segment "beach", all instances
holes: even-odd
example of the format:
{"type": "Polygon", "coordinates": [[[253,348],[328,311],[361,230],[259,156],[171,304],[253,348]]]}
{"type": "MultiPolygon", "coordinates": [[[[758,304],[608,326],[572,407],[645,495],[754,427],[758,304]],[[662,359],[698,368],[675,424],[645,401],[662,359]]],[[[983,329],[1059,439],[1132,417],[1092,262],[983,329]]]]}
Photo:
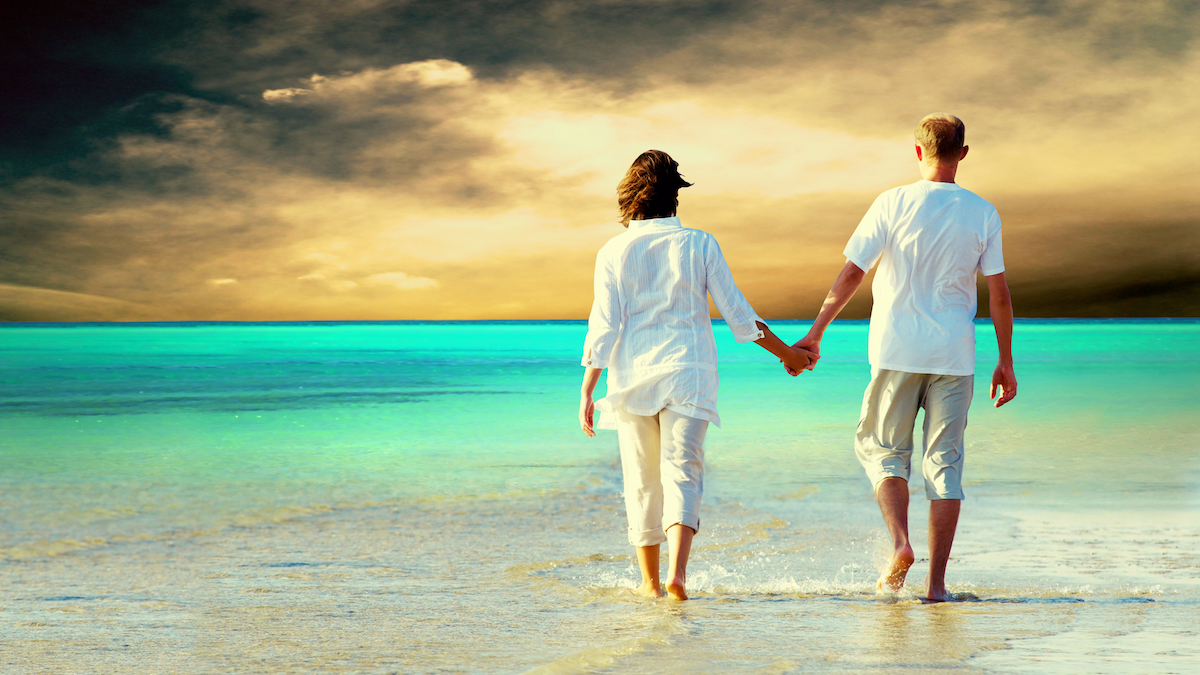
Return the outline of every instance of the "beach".
{"type": "MultiPolygon", "coordinates": [[[[639,577],[627,543],[615,433],[585,438],[576,421],[584,322],[0,324],[0,668],[6,672],[736,672],[1189,673],[1200,663],[1200,321],[1180,320],[1017,321],[1014,349],[1021,395],[998,411],[986,398],[996,347],[989,321],[977,321],[977,373],[967,443],[963,513],[946,581],[959,602],[925,606],[917,597],[925,570],[927,505],[918,480],[910,508],[917,561],[898,596],[875,596],[875,580],[890,548],[869,485],[853,455],[852,441],[867,378],[866,322],[836,322],[826,335],[818,370],[791,379],[771,356],[753,345],[736,345],[723,323],[714,325],[721,357],[720,428],[708,433],[702,522],[689,569],[689,603],[647,600],[631,593],[639,577]]],[[[785,341],[803,336],[807,322],[771,322],[785,341]]]]}

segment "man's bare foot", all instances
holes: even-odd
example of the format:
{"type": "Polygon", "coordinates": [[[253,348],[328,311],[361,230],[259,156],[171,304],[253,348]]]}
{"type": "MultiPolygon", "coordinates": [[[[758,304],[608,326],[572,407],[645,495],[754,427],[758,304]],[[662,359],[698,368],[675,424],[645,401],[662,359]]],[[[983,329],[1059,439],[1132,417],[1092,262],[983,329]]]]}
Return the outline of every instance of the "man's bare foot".
{"type": "Polygon", "coordinates": [[[688,600],[685,588],[684,579],[672,579],[667,585],[667,595],[672,599],[678,601],[684,601],[688,600]]]}
{"type": "Polygon", "coordinates": [[[877,582],[877,591],[884,592],[897,592],[904,586],[907,573],[915,560],[914,552],[910,545],[906,544],[901,548],[896,550],[887,570],[882,574],[877,582]]]}
{"type": "Polygon", "coordinates": [[[636,593],[643,596],[653,598],[659,598],[663,596],[663,592],[657,583],[644,583],[637,589],[636,593]]]}
{"type": "Polygon", "coordinates": [[[957,600],[956,596],[946,590],[944,584],[935,588],[930,586],[928,579],[926,581],[926,591],[925,596],[921,599],[923,603],[930,603],[953,602],[957,600]]]}

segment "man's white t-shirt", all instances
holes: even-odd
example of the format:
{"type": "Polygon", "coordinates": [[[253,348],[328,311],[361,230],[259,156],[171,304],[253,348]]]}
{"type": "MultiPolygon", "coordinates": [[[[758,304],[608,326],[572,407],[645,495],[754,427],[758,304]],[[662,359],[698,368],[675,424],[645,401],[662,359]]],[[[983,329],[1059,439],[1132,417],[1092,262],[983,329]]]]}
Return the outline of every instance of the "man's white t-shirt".
{"type": "Polygon", "coordinates": [[[843,251],[848,260],[866,272],[880,262],[872,287],[873,303],[869,334],[869,361],[875,368],[907,372],[955,375],[974,375],[975,319],[977,307],[976,272],[989,276],[1004,272],[1000,219],[994,205],[956,184],[924,180],[881,193],[867,212],[843,251]]]}

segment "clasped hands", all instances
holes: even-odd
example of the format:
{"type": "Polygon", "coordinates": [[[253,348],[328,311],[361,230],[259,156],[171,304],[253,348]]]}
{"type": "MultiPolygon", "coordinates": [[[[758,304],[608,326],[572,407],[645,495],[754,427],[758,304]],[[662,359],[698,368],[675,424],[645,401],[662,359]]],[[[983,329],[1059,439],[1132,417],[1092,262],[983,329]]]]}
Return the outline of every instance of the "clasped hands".
{"type": "Polygon", "coordinates": [[[819,345],[820,347],[820,339],[807,336],[789,347],[790,354],[785,354],[780,360],[785,366],[786,371],[794,377],[799,375],[803,370],[813,370],[820,358],[819,345]]]}

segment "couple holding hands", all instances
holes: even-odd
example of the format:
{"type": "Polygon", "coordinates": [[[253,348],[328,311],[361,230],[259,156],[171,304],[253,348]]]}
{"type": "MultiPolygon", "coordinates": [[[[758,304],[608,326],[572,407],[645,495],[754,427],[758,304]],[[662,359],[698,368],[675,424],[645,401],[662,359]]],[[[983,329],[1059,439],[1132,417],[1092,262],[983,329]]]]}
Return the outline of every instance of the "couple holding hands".
{"type": "Polygon", "coordinates": [[[869,337],[871,373],[854,442],[855,452],[871,481],[895,549],[876,586],[882,592],[899,591],[915,558],[909,541],[907,519],[914,424],[919,408],[925,409],[922,473],[930,508],[930,567],[924,598],[932,602],[950,599],[943,580],[960,510],[965,427],[973,390],[977,271],[985,275],[1000,356],[990,386],[998,408],[1017,395],[1011,354],[1012,308],[1004,273],[1000,221],[994,206],[954,182],[959,161],[967,155],[964,124],[952,115],[937,113],[922,118],[915,133],[915,149],[922,180],[884,192],[874,201],[845,248],[846,260],[807,336],[790,347],[776,336],[740,293],[714,236],[682,226],[676,214],[679,190],[688,186],[670,155],[654,149],[639,155],[618,186],[618,204],[626,230],[604,245],[597,256],[592,307],[585,344],[579,421],[584,433],[594,437],[596,427],[618,431],[630,543],[635,547],[645,596],[661,597],[659,545],[668,541],[669,558],[666,594],[686,601],[686,568],[692,541],[700,526],[705,436],[709,422],[719,426],[717,354],[708,308],[709,295],[738,342],[755,342],[779,358],[793,377],[817,365],[823,333],[877,262],[869,337]],[[593,403],[593,389],[607,367],[607,396],[593,403]],[[597,409],[603,413],[597,425],[592,420],[597,409]]]}

